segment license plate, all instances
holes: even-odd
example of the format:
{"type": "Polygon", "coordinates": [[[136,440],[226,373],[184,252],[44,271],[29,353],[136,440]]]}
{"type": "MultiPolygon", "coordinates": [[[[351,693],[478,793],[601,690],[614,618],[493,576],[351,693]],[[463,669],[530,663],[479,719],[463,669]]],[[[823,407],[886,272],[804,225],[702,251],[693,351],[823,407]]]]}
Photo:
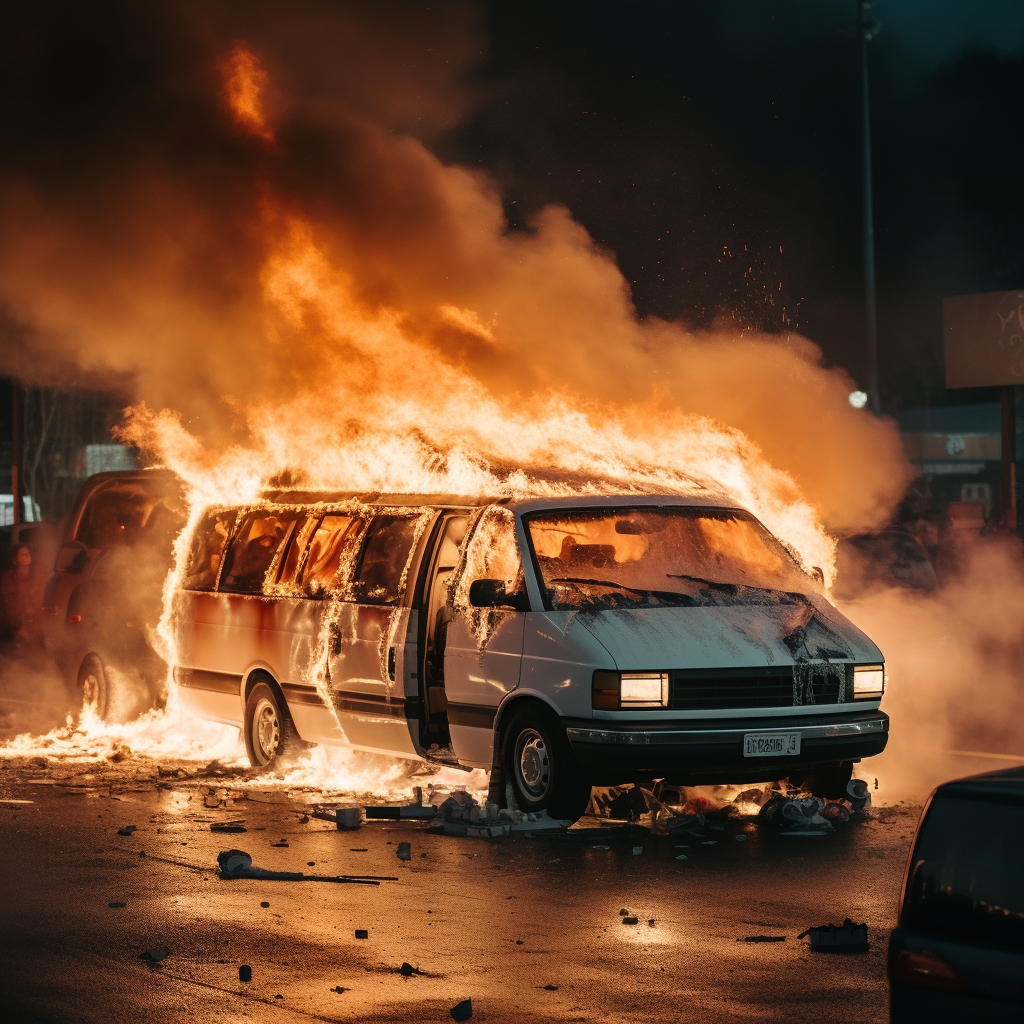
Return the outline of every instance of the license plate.
{"type": "Polygon", "coordinates": [[[764,733],[752,733],[744,735],[744,757],[791,756],[799,755],[800,751],[801,734],[797,732],[768,732],[764,733]]]}

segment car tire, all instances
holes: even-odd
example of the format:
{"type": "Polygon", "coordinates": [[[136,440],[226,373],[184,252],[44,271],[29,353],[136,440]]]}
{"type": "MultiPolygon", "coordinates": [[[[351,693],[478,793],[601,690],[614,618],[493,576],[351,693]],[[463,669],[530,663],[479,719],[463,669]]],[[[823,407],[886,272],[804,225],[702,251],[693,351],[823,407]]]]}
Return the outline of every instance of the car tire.
{"type": "Polygon", "coordinates": [[[277,690],[266,682],[260,681],[253,686],[246,701],[243,730],[243,736],[248,757],[252,768],[272,770],[292,760],[304,746],[298,737],[286,705],[277,690]]]}
{"type": "Polygon", "coordinates": [[[559,718],[547,707],[538,703],[531,703],[512,714],[503,731],[503,770],[518,809],[525,812],[546,811],[552,818],[575,821],[584,814],[590,798],[591,784],[577,761],[559,718]]]}
{"type": "Polygon", "coordinates": [[[106,721],[110,705],[110,689],[105,667],[101,659],[96,654],[89,654],[83,661],[79,669],[77,680],[77,691],[81,698],[81,710],[90,707],[101,721],[106,721]]]}
{"type": "Polygon", "coordinates": [[[813,796],[828,800],[833,800],[845,798],[847,794],[847,786],[852,777],[853,761],[837,765],[812,769],[807,775],[803,785],[813,796]]]}

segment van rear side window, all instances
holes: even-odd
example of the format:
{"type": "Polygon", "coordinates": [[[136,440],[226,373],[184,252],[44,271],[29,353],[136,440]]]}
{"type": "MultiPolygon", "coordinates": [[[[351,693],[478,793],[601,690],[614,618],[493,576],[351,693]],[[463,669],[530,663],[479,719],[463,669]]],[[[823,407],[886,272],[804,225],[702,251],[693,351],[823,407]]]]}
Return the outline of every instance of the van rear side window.
{"type": "Polygon", "coordinates": [[[380,515],[374,517],[369,527],[354,585],[356,602],[367,604],[395,604],[400,600],[404,586],[406,571],[417,534],[420,517],[406,515],[380,515]]]}
{"type": "Polygon", "coordinates": [[[207,513],[196,527],[193,537],[186,571],[182,584],[183,589],[201,591],[213,591],[216,585],[224,548],[235,521],[236,515],[234,511],[221,510],[207,513]]]}
{"type": "Polygon", "coordinates": [[[336,586],[341,577],[347,576],[346,570],[350,565],[357,548],[362,520],[350,515],[334,514],[324,516],[319,523],[310,542],[301,581],[303,595],[311,597],[322,597],[336,586]]]}
{"type": "Polygon", "coordinates": [[[289,528],[301,515],[300,511],[274,512],[262,510],[249,513],[243,521],[225,557],[225,562],[219,588],[221,592],[252,594],[262,594],[268,571],[271,567],[278,552],[289,535],[289,528]]]}
{"type": "Polygon", "coordinates": [[[133,544],[161,496],[137,483],[113,482],[100,487],[89,499],[78,524],[74,539],[93,551],[103,551],[120,544],[133,544]]]}

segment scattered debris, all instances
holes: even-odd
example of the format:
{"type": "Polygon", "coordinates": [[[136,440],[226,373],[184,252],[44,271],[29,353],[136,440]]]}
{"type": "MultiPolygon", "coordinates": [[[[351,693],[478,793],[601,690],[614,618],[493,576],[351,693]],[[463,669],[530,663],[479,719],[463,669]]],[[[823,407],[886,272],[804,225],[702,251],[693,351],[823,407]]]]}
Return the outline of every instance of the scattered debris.
{"type": "Polygon", "coordinates": [[[139,958],[149,963],[155,964],[160,962],[170,955],[171,950],[165,946],[160,946],[139,954],[139,958]]]}
{"type": "Polygon", "coordinates": [[[643,846],[634,846],[632,850],[633,855],[638,856],[643,853],[643,846]]]}
{"type": "Polygon", "coordinates": [[[649,919],[648,922],[648,926],[653,928],[656,924],[656,920],[654,919],[649,919]]]}
{"type": "Polygon", "coordinates": [[[866,924],[854,924],[850,918],[846,918],[842,926],[831,925],[812,927],[800,934],[798,940],[810,936],[810,947],[812,951],[854,953],[868,951],[868,930],[866,924]]]}
{"type": "Polygon", "coordinates": [[[627,916],[622,918],[622,925],[638,925],[638,918],[634,916],[627,916]]]}
{"type": "Polygon", "coordinates": [[[335,876],[315,875],[307,875],[301,872],[270,871],[252,866],[252,856],[241,850],[229,850],[218,853],[218,862],[221,879],[237,879],[242,878],[268,880],[297,881],[322,881],[359,884],[378,885],[382,881],[398,881],[397,877],[389,876],[339,875],[335,876]]]}
{"type": "Polygon", "coordinates": [[[237,821],[214,822],[209,825],[209,831],[216,833],[245,833],[247,830],[241,820],[237,821]]]}
{"type": "Polygon", "coordinates": [[[450,1016],[456,1021],[466,1021],[472,1017],[472,1008],[471,999],[467,999],[460,1002],[450,1009],[450,1016]]]}
{"type": "Polygon", "coordinates": [[[674,858],[678,861],[683,861],[688,860],[688,856],[685,854],[679,854],[674,858]]]}
{"type": "MultiPolygon", "coordinates": [[[[871,794],[867,782],[861,779],[851,779],[846,788],[847,795],[847,799],[855,812],[860,812],[871,805],[871,794]]],[[[877,778],[875,787],[877,790],[877,778]]]]}
{"type": "Polygon", "coordinates": [[[747,840],[748,837],[744,833],[739,833],[734,836],[736,841],[742,842],[747,840]]]}
{"type": "Polygon", "coordinates": [[[131,757],[132,753],[131,748],[124,744],[120,744],[115,746],[111,753],[107,755],[107,760],[113,763],[119,763],[131,757]]]}
{"type": "Polygon", "coordinates": [[[262,901],[260,904],[261,908],[265,909],[269,908],[270,904],[268,901],[262,901]]]}
{"type": "Polygon", "coordinates": [[[547,991],[558,991],[558,986],[552,984],[548,984],[544,986],[543,985],[543,989],[547,991]]]}
{"type": "Polygon", "coordinates": [[[341,994],[349,990],[344,987],[339,985],[334,987],[331,991],[341,994]]]}
{"type": "Polygon", "coordinates": [[[398,971],[405,977],[409,977],[413,975],[421,975],[424,973],[407,962],[403,962],[398,971]]]}
{"type": "Polygon", "coordinates": [[[354,934],[356,939],[368,939],[368,929],[356,929],[354,934]]]}
{"type": "Polygon", "coordinates": [[[770,943],[786,941],[786,936],[755,935],[757,936],[748,936],[744,938],[735,940],[738,942],[755,943],[770,943]]]}
{"type": "Polygon", "coordinates": [[[108,908],[125,908],[127,905],[126,901],[113,901],[108,903],[108,908]]]}
{"type": "Polygon", "coordinates": [[[117,834],[123,836],[131,836],[138,827],[135,825],[129,825],[121,828],[117,830],[117,834]]]}
{"type": "Polygon", "coordinates": [[[411,851],[411,842],[400,842],[396,852],[397,858],[402,861],[410,861],[412,856],[411,851]]]}
{"type": "Polygon", "coordinates": [[[374,819],[403,820],[408,819],[427,819],[435,817],[435,808],[429,804],[411,804],[402,806],[367,806],[363,809],[367,820],[374,819]]]}
{"type": "Polygon", "coordinates": [[[619,910],[619,915],[625,917],[625,916],[629,916],[629,912],[627,908],[623,908],[619,910]]]}
{"type": "Polygon", "coordinates": [[[273,847],[278,848],[290,848],[290,844],[284,841],[269,844],[273,847]]]}
{"type": "Polygon", "coordinates": [[[360,808],[338,808],[335,814],[335,818],[337,829],[343,831],[350,831],[359,829],[362,824],[362,816],[360,808]]]}
{"type": "Polygon", "coordinates": [[[250,965],[240,965],[238,969],[239,979],[242,982],[250,982],[252,978],[252,969],[250,965]]]}

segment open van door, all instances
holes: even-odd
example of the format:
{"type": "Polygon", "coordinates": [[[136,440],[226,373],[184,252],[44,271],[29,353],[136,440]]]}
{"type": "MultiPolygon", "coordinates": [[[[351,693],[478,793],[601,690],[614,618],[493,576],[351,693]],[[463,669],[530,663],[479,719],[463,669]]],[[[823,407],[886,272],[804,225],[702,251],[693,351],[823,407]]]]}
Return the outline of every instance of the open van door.
{"type": "Polygon", "coordinates": [[[462,568],[454,585],[444,645],[444,679],[452,747],[461,764],[490,769],[493,757],[494,727],[498,706],[509,691],[518,687],[525,632],[526,602],[522,563],[516,541],[513,516],[507,509],[490,505],[478,518],[466,546],[462,568]],[[487,592],[492,603],[478,606],[471,604],[471,596],[487,592]],[[480,581],[492,581],[491,587],[472,587],[480,581]]]}

